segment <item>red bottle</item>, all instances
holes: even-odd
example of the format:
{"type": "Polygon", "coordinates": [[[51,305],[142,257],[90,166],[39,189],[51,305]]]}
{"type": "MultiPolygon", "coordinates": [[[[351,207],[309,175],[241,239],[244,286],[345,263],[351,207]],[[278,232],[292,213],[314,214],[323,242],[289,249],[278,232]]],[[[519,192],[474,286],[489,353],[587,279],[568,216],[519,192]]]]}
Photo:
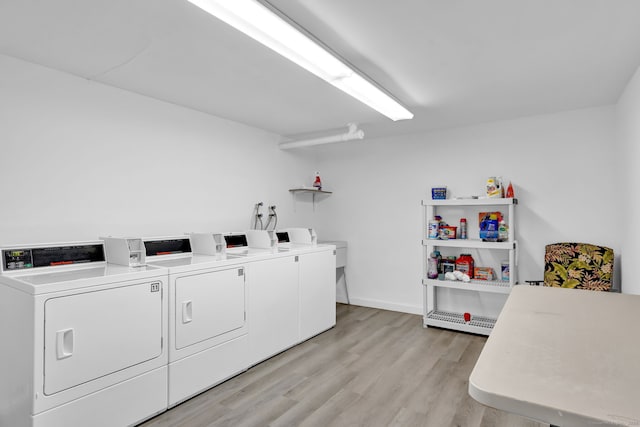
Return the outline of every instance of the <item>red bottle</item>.
{"type": "Polygon", "coordinates": [[[459,238],[462,239],[466,239],[468,238],[467,229],[467,222],[466,218],[461,218],[460,221],[459,234],[459,238]]]}
{"type": "Polygon", "coordinates": [[[511,181],[508,186],[506,194],[506,198],[514,198],[514,191],[511,181]]]}
{"type": "Polygon", "coordinates": [[[319,172],[316,172],[316,174],[315,179],[313,183],[313,187],[317,189],[317,190],[321,190],[322,186],[321,181],[319,174],[319,172]]]}

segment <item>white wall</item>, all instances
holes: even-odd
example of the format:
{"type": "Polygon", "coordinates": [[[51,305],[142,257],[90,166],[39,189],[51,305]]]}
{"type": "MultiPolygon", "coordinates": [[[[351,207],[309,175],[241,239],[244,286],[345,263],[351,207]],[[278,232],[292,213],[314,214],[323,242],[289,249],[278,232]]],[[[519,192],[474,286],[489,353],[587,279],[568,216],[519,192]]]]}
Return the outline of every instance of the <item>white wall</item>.
{"type": "MultiPolygon", "coordinates": [[[[94,239],[102,234],[150,235],[179,233],[191,230],[235,230],[249,228],[254,202],[276,203],[282,226],[316,226],[321,238],[349,241],[347,276],[354,303],[419,313],[421,309],[421,202],[433,184],[447,184],[454,195],[480,194],[487,175],[500,175],[514,183],[518,200],[518,232],[521,280],[542,277],[544,245],[553,241],[582,240],[610,246],[620,253],[620,238],[633,222],[622,221],[619,170],[626,164],[627,182],[640,182],[633,160],[638,157],[638,111],[640,107],[640,79],[637,74],[618,106],[619,127],[627,156],[620,156],[615,144],[616,108],[604,107],[395,138],[374,139],[303,150],[282,151],[277,148],[278,137],[272,134],[0,55],[0,168],[3,182],[0,203],[0,243],[94,239]],[[310,185],[314,169],[320,169],[325,187],[335,192],[330,196],[319,196],[314,210],[309,196],[292,197],[286,189],[303,184],[310,185]]],[[[632,239],[627,239],[627,253],[640,254],[640,250],[632,239]]],[[[632,279],[627,279],[624,292],[634,291],[632,279]]],[[[640,209],[636,202],[629,210],[632,219],[640,209]]]]}
{"type": "Polygon", "coordinates": [[[277,204],[281,226],[306,224],[305,209],[293,210],[292,200],[287,190],[312,173],[310,162],[298,154],[283,152],[277,148],[278,137],[260,130],[99,84],[0,55],[0,168],[2,179],[0,206],[0,240],[1,244],[95,239],[100,235],[163,235],[195,230],[243,230],[249,228],[254,203],[277,204]]]}
{"type": "Polygon", "coordinates": [[[616,159],[619,168],[622,172],[619,177],[619,181],[625,196],[625,204],[624,215],[621,223],[624,227],[623,242],[622,270],[623,292],[627,293],[640,294],[640,284],[636,269],[637,261],[640,257],[640,225],[638,221],[640,217],[640,202],[637,196],[637,189],[640,182],[640,167],[638,163],[640,159],[640,67],[627,86],[617,105],[618,133],[621,149],[616,159]]]}
{"type": "MultiPolygon", "coordinates": [[[[621,198],[615,175],[619,163],[615,141],[615,108],[611,106],[514,120],[424,134],[332,145],[316,149],[318,165],[326,187],[335,192],[316,207],[322,212],[317,226],[320,236],[348,242],[348,278],[350,295],[354,303],[417,313],[421,313],[422,239],[421,199],[429,197],[431,185],[446,184],[454,196],[481,194],[487,177],[497,175],[513,182],[518,200],[516,237],[520,244],[519,263],[520,279],[542,279],[545,244],[562,241],[583,241],[609,246],[619,253],[622,232],[619,206],[621,198]]],[[[459,217],[447,219],[456,225],[459,217]]]]}

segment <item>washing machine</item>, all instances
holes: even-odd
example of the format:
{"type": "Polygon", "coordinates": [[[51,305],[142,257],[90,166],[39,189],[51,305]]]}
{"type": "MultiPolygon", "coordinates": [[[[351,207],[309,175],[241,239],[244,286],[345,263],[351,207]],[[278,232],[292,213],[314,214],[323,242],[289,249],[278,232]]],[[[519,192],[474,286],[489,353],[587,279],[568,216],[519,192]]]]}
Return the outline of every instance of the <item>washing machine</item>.
{"type": "Polygon", "coordinates": [[[105,250],[103,241],[85,241],[30,245],[17,245],[0,248],[0,339],[2,346],[0,353],[0,425],[14,427],[89,426],[123,426],[136,424],[166,409],[168,405],[166,390],[168,377],[167,326],[167,269],[149,266],[134,267],[108,264],[105,259],[105,250]]]}
{"type": "MultiPolygon", "coordinates": [[[[249,365],[255,365],[295,345],[300,342],[299,321],[299,286],[298,265],[299,257],[287,249],[278,247],[274,231],[258,230],[249,230],[238,233],[223,233],[227,255],[244,258],[247,264],[249,347],[249,365]]],[[[194,238],[192,242],[197,243],[199,239],[194,238]]],[[[199,247],[195,250],[203,249],[199,247]]]]}
{"type": "MultiPolygon", "coordinates": [[[[168,367],[168,403],[171,407],[247,369],[249,365],[247,354],[247,296],[245,278],[246,267],[242,257],[227,256],[221,249],[216,253],[215,244],[211,255],[193,253],[189,235],[175,236],[143,237],[144,251],[140,259],[134,249],[130,258],[148,265],[167,269],[169,274],[168,287],[169,302],[168,367]]],[[[105,238],[108,256],[112,247],[125,246],[126,238],[105,238]]],[[[118,261],[127,262],[127,256],[118,261]]]]}
{"type": "Polygon", "coordinates": [[[342,262],[342,255],[333,242],[319,243],[317,234],[313,228],[306,228],[294,227],[276,231],[276,237],[279,247],[287,250],[299,259],[299,302],[300,340],[306,340],[335,326],[336,322],[336,298],[335,273],[337,264],[342,262]]]}
{"type": "MultiPolygon", "coordinates": [[[[281,233],[264,230],[249,230],[243,233],[245,238],[235,247],[227,248],[228,253],[245,256],[248,262],[249,304],[250,311],[249,326],[250,357],[253,363],[257,363],[335,326],[336,320],[335,279],[336,251],[334,245],[318,245],[315,230],[307,228],[291,228],[281,233]]],[[[233,241],[237,237],[225,235],[225,240],[233,241]]]]}

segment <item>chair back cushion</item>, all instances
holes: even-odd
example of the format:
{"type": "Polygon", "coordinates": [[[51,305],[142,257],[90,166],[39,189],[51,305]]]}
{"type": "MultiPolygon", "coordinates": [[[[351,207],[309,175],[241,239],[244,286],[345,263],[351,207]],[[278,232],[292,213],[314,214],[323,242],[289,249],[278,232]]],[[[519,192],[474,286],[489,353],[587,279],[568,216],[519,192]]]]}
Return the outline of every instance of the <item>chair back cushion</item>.
{"type": "Polygon", "coordinates": [[[603,291],[611,290],[614,258],[614,252],[611,248],[583,243],[556,243],[545,246],[545,262],[544,285],[548,286],[603,291]]]}

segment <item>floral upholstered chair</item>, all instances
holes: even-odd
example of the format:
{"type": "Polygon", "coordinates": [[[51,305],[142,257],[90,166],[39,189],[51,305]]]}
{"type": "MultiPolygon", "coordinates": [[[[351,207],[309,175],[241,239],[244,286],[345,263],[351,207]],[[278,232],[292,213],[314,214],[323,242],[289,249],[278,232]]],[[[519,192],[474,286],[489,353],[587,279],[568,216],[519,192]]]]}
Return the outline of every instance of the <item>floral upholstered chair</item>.
{"type": "Polygon", "coordinates": [[[614,259],[614,252],[612,248],[583,243],[556,243],[545,246],[545,263],[544,282],[545,286],[602,291],[611,291],[614,259]]]}

